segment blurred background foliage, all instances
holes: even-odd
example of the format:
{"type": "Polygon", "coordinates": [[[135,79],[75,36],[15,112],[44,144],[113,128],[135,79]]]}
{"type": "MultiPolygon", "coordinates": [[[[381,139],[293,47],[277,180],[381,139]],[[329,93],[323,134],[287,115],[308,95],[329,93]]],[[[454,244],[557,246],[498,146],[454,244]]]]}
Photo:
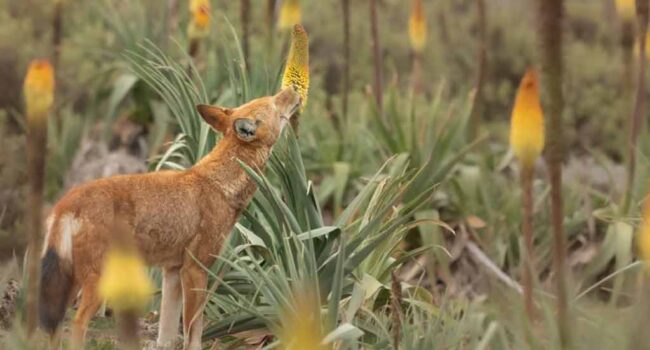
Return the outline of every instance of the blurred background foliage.
{"type": "MultiPolygon", "coordinates": [[[[251,172],[261,189],[235,231],[222,259],[210,269],[216,293],[208,306],[205,339],[234,344],[261,342],[287,327],[285,311],[302,296],[293,292],[303,284],[315,290],[323,310],[320,332],[344,348],[362,346],[387,348],[400,329],[403,349],[529,347],[532,333],[538,331],[524,320],[521,305],[509,302],[517,292],[522,255],[520,189],[515,185],[519,170],[507,146],[508,124],[515,92],[525,68],[539,64],[534,31],[535,12],[531,1],[488,0],[485,32],[478,26],[475,0],[423,1],[429,36],[421,57],[421,91],[411,88],[412,56],[408,38],[409,7],[401,0],[378,0],[379,28],[385,87],[383,113],[379,113],[372,96],[372,54],[367,1],[350,1],[351,25],[350,92],[347,116],[341,108],[344,67],[341,9],[338,1],[302,0],[302,20],[310,36],[311,80],[309,103],[302,115],[298,139],[289,132],[278,146],[266,176],[251,172]],[[486,37],[486,70],[481,96],[475,97],[481,34],[486,37]],[[397,271],[404,299],[394,300],[392,270],[397,271]],[[394,304],[403,305],[404,323],[387,312],[394,304]],[[473,120],[472,109],[477,107],[480,118],[473,120]]],[[[195,56],[186,53],[191,44],[186,30],[190,17],[185,1],[140,0],[64,0],[62,15],[63,31],[57,67],[56,108],[49,121],[46,202],[53,203],[73,184],[116,173],[189,167],[209,151],[218,138],[199,118],[193,107],[197,102],[234,106],[276,91],[290,36],[268,23],[267,1],[251,2],[248,41],[243,41],[240,2],[212,0],[211,29],[195,56]]],[[[638,269],[632,244],[645,182],[638,180],[631,215],[617,214],[625,176],[623,161],[631,102],[629,72],[623,56],[621,26],[613,1],[566,0],[565,38],[565,131],[568,153],[565,170],[565,226],[569,241],[569,263],[574,277],[571,284],[580,334],[598,334],[604,315],[627,320],[638,269]],[[603,300],[620,309],[604,309],[603,300]]],[[[0,0],[0,244],[0,259],[10,260],[24,250],[25,129],[20,85],[31,58],[51,56],[53,7],[48,0],[0,0]]],[[[553,322],[548,290],[552,281],[550,219],[545,166],[536,165],[535,239],[542,324],[553,322]]],[[[648,137],[642,132],[639,179],[647,179],[648,137]]],[[[535,347],[552,348],[557,340],[550,325],[535,347]]],[[[628,344],[623,331],[598,335],[614,344],[628,344]]]]}

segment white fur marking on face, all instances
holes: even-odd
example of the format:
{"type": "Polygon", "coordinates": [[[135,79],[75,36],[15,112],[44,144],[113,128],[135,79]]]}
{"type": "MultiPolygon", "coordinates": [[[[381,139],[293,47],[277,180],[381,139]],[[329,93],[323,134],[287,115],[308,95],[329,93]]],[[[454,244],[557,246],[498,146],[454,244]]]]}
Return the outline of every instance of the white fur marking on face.
{"type": "Polygon", "coordinates": [[[288,119],[284,117],[282,117],[280,121],[280,132],[282,132],[284,128],[287,124],[288,123],[288,119]]]}
{"type": "Polygon", "coordinates": [[[62,258],[72,260],[72,240],[73,236],[79,232],[81,225],[80,221],[71,214],[66,214],[61,217],[60,222],[60,239],[58,248],[58,252],[62,258]]]}
{"type": "Polygon", "coordinates": [[[46,226],[46,230],[45,237],[43,243],[43,247],[41,256],[44,256],[47,250],[47,248],[49,244],[49,240],[51,233],[52,227],[55,219],[55,215],[50,215],[46,220],[45,224],[46,226]]]}

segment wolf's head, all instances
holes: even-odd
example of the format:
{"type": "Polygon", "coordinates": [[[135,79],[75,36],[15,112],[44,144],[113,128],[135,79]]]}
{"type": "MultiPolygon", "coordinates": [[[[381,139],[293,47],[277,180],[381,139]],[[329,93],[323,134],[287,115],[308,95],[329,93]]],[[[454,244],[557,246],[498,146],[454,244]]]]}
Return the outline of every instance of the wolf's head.
{"type": "Polygon", "coordinates": [[[239,142],[254,145],[272,146],[276,141],[285,125],[301,104],[300,95],[291,87],[287,87],[274,96],[269,96],[256,99],[236,108],[228,108],[206,105],[198,105],[197,110],[205,121],[215,129],[223,133],[226,138],[234,138],[239,142]]]}

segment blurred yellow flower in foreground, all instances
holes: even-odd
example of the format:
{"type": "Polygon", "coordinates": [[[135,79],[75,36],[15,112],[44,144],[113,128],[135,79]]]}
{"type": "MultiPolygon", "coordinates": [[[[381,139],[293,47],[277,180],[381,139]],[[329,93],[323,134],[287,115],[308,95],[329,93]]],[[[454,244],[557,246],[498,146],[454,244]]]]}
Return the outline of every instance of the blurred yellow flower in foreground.
{"type": "Polygon", "coordinates": [[[101,278],[99,284],[99,294],[103,298],[117,311],[138,311],[143,309],[148,301],[153,291],[153,286],[146,272],[145,266],[138,255],[132,252],[116,249],[112,249],[107,254],[101,278]]]}
{"type": "Polygon", "coordinates": [[[190,12],[192,16],[191,20],[188,27],[188,35],[190,39],[196,39],[201,38],[207,36],[209,31],[210,17],[211,6],[209,0],[191,0],[190,5],[190,12]]]}
{"type": "Polygon", "coordinates": [[[412,49],[416,52],[421,52],[426,45],[427,33],[427,25],[426,18],[424,14],[422,0],[413,0],[413,4],[411,14],[409,20],[409,33],[410,41],[412,49]]]}
{"type": "Polygon", "coordinates": [[[624,20],[633,20],[636,10],[636,0],[616,0],[616,7],[618,15],[624,20]]]}
{"type": "Polygon", "coordinates": [[[52,66],[48,60],[33,60],[30,64],[24,82],[23,91],[25,100],[27,117],[29,122],[36,122],[44,120],[47,116],[54,100],[54,90],[55,86],[54,75],[54,71],[52,66]]]}
{"type": "Polygon", "coordinates": [[[309,83],[309,41],[307,33],[301,24],[296,24],[293,29],[291,39],[291,44],[282,81],[282,89],[292,85],[302,98],[302,107],[306,106],[308,97],[309,83]]]}
{"type": "Polygon", "coordinates": [[[528,69],[521,81],[517,94],[512,114],[510,134],[510,144],[515,154],[524,167],[530,167],[540,155],[544,147],[544,119],[542,109],[540,104],[538,75],[534,69],[528,69]]]}
{"type": "Polygon", "coordinates": [[[295,25],[301,23],[302,19],[302,12],[301,7],[300,0],[283,0],[280,12],[278,24],[278,28],[282,30],[290,28],[295,25]]]}
{"type": "Polygon", "coordinates": [[[293,307],[281,316],[283,330],[280,339],[281,344],[279,349],[286,350],[303,350],[307,349],[314,350],[325,350],[331,348],[322,344],[324,335],[322,331],[320,309],[320,305],[315,294],[310,292],[301,291],[296,293],[293,307]]]}

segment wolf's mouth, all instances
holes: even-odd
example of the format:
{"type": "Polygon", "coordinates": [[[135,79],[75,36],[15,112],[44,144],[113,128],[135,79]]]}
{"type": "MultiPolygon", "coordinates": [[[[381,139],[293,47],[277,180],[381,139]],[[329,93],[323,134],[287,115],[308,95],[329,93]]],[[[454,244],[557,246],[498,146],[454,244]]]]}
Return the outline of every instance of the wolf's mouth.
{"type": "Polygon", "coordinates": [[[291,118],[298,110],[302,103],[302,102],[301,98],[298,98],[297,102],[292,106],[285,117],[287,118],[291,118]]]}

